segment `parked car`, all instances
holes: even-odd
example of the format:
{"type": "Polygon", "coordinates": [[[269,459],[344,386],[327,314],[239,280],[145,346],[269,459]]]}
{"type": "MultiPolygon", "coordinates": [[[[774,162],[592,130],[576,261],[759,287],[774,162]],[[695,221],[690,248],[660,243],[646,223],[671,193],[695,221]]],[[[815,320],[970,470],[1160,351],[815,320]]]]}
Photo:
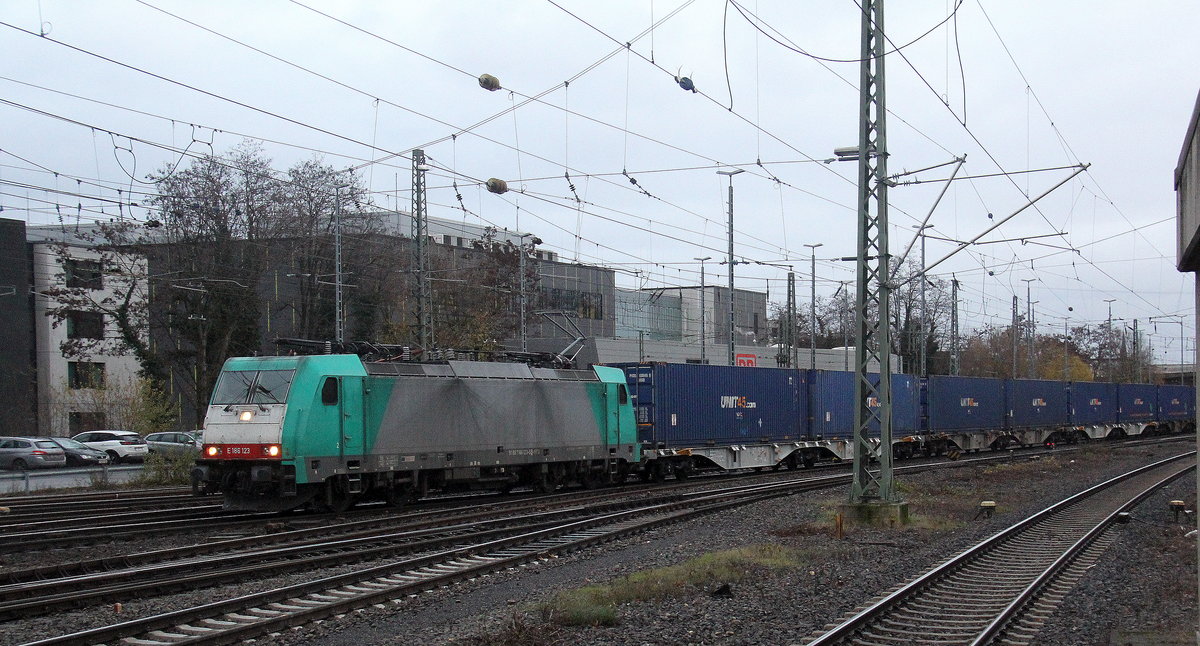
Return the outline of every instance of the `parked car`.
{"type": "Polygon", "coordinates": [[[167,455],[191,454],[198,455],[202,444],[202,436],[200,431],[194,432],[171,432],[153,433],[146,436],[145,440],[150,453],[161,453],[167,455]]]}
{"type": "Polygon", "coordinates": [[[48,438],[40,437],[5,437],[0,439],[0,468],[22,471],[31,468],[61,467],[66,465],[66,457],[62,448],[48,438]]]}
{"type": "Polygon", "coordinates": [[[50,437],[49,439],[63,449],[66,455],[66,465],[70,467],[82,467],[104,465],[110,463],[110,458],[106,452],[88,446],[72,439],[63,437],[50,437]]]}
{"type": "Polygon", "coordinates": [[[129,460],[143,460],[148,452],[148,447],[143,439],[136,432],[120,430],[99,430],[81,433],[71,438],[88,446],[105,452],[113,464],[129,460]]]}

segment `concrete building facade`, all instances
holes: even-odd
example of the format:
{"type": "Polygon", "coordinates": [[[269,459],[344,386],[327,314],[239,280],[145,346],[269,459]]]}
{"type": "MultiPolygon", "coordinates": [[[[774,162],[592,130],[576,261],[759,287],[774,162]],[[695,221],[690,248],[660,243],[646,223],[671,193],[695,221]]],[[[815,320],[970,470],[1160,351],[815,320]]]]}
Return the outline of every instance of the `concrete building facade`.
{"type": "MultiPolygon", "coordinates": [[[[121,343],[112,321],[97,307],[82,307],[67,311],[63,317],[51,316],[53,310],[62,304],[54,297],[54,290],[65,287],[89,290],[89,299],[99,303],[119,296],[118,286],[130,279],[115,272],[102,255],[72,228],[50,226],[26,228],[33,297],[31,324],[36,351],[33,364],[36,369],[38,434],[50,436],[68,436],[88,430],[118,428],[128,409],[128,397],[138,380],[140,366],[133,354],[121,343]],[[95,341],[100,349],[81,356],[64,354],[64,345],[71,340],[95,341]]],[[[146,286],[144,280],[133,289],[135,299],[145,298],[146,286]]],[[[128,259],[134,265],[144,269],[144,260],[128,259]]]]}

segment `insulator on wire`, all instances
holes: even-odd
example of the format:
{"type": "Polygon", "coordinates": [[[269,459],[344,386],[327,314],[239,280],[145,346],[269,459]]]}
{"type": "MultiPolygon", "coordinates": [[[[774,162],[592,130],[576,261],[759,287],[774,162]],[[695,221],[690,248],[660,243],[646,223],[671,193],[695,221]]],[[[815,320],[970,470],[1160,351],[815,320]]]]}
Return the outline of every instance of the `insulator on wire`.
{"type": "Polygon", "coordinates": [[[495,178],[489,178],[486,183],[487,190],[492,193],[501,194],[508,192],[508,186],[506,181],[495,178]]]}
{"type": "Polygon", "coordinates": [[[495,91],[501,89],[500,83],[497,77],[489,74],[483,74],[478,77],[478,82],[481,87],[489,91],[495,91]]]}

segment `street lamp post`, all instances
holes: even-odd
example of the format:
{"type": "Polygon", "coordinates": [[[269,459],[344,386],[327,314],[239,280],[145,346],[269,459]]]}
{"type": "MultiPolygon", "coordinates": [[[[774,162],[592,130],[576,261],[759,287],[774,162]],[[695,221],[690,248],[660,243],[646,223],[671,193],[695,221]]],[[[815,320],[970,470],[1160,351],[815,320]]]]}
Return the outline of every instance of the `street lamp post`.
{"type": "Polygon", "coordinates": [[[810,314],[810,369],[816,370],[815,351],[816,318],[815,297],[815,249],[824,245],[822,243],[802,245],[811,249],[811,264],[810,269],[811,273],[810,314]]]}
{"type": "Polygon", "coordinates": [[[711,259],[711,256],[707,257],[698,257],[693,259],[701,262],[700,287],[700,360],[701,364],[707,364],[706,353],[706,317],[707,319],[706,307],[705,262],[711,259]]]}
{"type": "Polygon", "coordinates": [[[728,265],[729,312],[728,331],[729,335],[728,354],[728,361],[730,366],[736,365],[735,334],[735,326],[734,269],[735,265],[734,254],[734,191],[731,176],[744,172],[740,167],[729,170],[718,170],[717,174],[729,176],[728,197],[728,265]]]}

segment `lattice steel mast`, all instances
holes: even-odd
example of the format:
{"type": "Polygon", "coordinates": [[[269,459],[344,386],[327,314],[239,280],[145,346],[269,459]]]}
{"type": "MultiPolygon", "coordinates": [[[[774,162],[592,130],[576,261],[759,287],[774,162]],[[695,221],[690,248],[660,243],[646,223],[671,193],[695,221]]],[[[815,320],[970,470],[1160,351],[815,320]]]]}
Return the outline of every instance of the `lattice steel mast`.
{"type": "Polygon", "coordinates": [[[898,502],[893,488],[891,412],[891,343],[888,316],[890,302],[888,228],[885,78],[885,49],[883,0],[863,0],[860,88],[860,119],[858,152],[858,238],[856,311],[854,472],[850,503],[898,502]],[[879,432],[878,467],[872,470],[871,458],[875,454],[870,437],[877,426],[879,432]],[[873,384],[869,370],[872,361],[878,362],[879,381],[873,384]]]}
{"type": "Polygon", "coordinates": [[[411,232],[412,238],[412,268],[415,275],[414,288],[414,313],[419,347],[423,350],[429,350],[432,339],[432,311],[430,287],[428,278],[428,262],[426,250],[428,242],[428,225],[425,195],[425,156],[422,149],[414,149],[412,153],[412,220],[411,232]]]}

